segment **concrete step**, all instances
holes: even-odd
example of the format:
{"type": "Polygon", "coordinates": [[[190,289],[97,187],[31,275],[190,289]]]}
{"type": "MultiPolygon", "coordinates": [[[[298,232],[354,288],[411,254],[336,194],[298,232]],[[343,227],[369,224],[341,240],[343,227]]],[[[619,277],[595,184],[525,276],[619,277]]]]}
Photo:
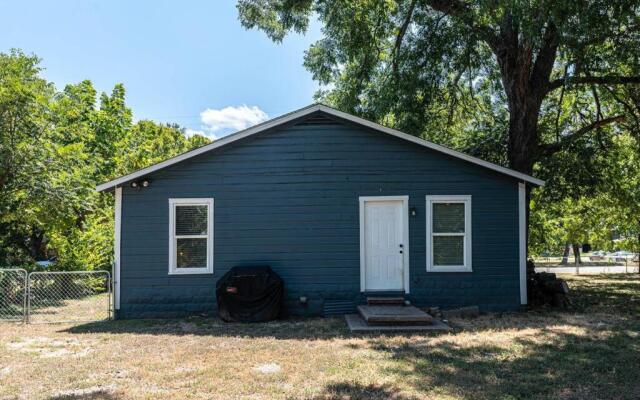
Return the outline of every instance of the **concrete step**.
{"type": "Polygon", "coordinates": [[[412,324],[408,325],[406,324],[400,325],[396,324],[392,325],[373,325],[367,324],[360,314],[347,314],[345,316],[349,329],[353,332],[361,332],[365,333],[370,332],[405,332],[428,331],[451,331],[450,327],[441,321],[434,319],[432,323],[426,324],[412,324]]]}
{"type": "Polygon", "coordinates": [[[370,296],[368,297],[367,298],[367,304],[370,305],[404,305],[405,298],[401,297],[394,297],[370,296]]]}
{"type": "Polygon", "coordinates": [[[433,323],[433,318],[428,314],[413,306],[385,305],[358,305],[358,311],[366,323],[370,325],[427,325],[433,323]]]}

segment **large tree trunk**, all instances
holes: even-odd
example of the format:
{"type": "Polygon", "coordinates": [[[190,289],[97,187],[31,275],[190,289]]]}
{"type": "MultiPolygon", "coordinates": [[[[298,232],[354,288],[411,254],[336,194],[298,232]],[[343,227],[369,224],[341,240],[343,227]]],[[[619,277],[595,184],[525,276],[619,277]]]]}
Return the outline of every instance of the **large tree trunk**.
{"type": "Polygon", "coordinates": [[[525,93],[518,92],[516,96],[519,97],[509,102],[510,114],[508,142],[508,158],[511,168],[529,175],[533,174],[533,166],[538,156],[538,128],[537,121],[540,108],[539,104],[531,104],[530,99],[522,99],[521,97],[534,96],[525,89],[525,93]]]}
{"type": "Polygon", "coordinates": [[[29,240],[29,251],[31,256],[36,260],[41,260],[47,258],[47,248],[46,244],[44,231],[33,227],[29,240]]]}
{"type": "Polygon", "coordinates": [[[578,244],[573,244],[572,247],[573,247],[574,259],[574,263],[576,270],[576,275],[580,275],[580,266],[581,262],[580,253],[580,245],[578,244]]]}
{"type": "MultiPolygon", "coordinates": [[[[536,96],[531,93],[529,86],[518,88],[509,95],[509,102],[510,114],[508,144],[508,159],[511,168],[529,175],[533,175],[533,168],[538,156],[538,128],[537,121],[540,108],[540,104],[533,104],[531,98],[536,96]]],[[[525,216],[526,236],[525,240],[526,246],[526,257],[528,258],[529,235],[530,229],[530,207],[532,186],[527,184],[526,189],[525,205],[526,209],[525,216]]]]}
{"type": "Polygon", "coordinates": [[[568,260],[571,248],[570,243],[566,242],[568,243],[565,243],[565,246],[561,262],[561,265],[566,265],[568,264],[568,260]]]}
{"type": "MultiPolygon", "coordinates": [[[[487,39],[499,65],[502,82],[508,102],[509,118],[507,153],[510,168],[532,176],[534,164],[540,156],[540,141],[538,127],[538,119],[543,99],[547,93],[549,80],[556,57],[558,42],[558,32],[554,23],[549,21],[545,28],[542,42],[536,51],[536,44],[520,36],[521,28],[517,19],[507,11],[501,23],[499,33],[487,39]]],[[[530,200],[531,187],[527,184],[526,199],[526,238],[528,255],[530,200]]]]}
{"type": "Polygon", "coordinates": [[[575,265],[582,264],[580,253],[581,249],[580,248],[580,244],[573,244],[572,247],[573,245],[574,260],[575,265]]]}

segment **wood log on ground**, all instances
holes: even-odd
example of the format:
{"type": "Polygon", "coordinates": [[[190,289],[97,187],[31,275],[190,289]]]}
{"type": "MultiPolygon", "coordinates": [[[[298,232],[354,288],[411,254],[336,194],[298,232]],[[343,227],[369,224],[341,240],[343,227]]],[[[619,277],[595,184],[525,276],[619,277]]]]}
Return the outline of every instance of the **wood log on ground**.
{"type": "Polygon", "coordinates": [[[569,293],[569,286],[564,280],[557,278],[556,274],[543,272],[535,273],[535,266],[532,260],[527,261],[527,282],[528,304],[532,306],[549,306],[565,308],[571,305],[568,295],[569,293]]]}
{"type": "Polygon", "coordinates": [[[545,291],[556,294],[557,293],[561,294],[565,294],[565,295],[569,293],[569,289],[567,284],[564,280],[556,279],[551,281],[547,280],[548,281],[541,281],[540,283],[545,290],[545,291]]]}
{"type": "Polygon", "coordinates": [[[549,282],[557,280],[556,274],[552,273],[540,272],[541,273],[536,273],[536,279],[541,282],[549,282]]]}

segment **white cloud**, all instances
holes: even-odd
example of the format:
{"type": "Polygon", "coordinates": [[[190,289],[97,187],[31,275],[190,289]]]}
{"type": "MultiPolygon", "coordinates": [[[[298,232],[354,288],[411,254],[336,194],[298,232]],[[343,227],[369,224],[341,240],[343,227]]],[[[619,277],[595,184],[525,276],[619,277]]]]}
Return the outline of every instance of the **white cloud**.
{"type": "Polygon", "coordinates": [[[206,109],[200,113],[201,120],[206,130],[212,133],[225,130],[225,134],[234,131],[245,129],[251,126],[255,125],[268,119],[268,115],[257,106],[250,107],[243,105],[236,107],[231,106],[220,109],[206,109]]]}

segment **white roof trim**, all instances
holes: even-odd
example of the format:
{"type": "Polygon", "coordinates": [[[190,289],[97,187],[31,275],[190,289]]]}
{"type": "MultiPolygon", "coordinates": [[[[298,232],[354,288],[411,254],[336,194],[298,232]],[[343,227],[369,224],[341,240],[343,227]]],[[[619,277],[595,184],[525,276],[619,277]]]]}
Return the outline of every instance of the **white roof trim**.
{"type": "Polygon", "coordinates": [[[95,188],[98,192],[111,189],[127,182],[212,150],[266,130],[270,129],[313,113],[319,111],[394,136],[471,163],[493,170],[536,185],[544,186],[544,181],[508,168],[503,167],[451,149],[422,139],[337,110],[321,104],[314,104],[235,133],[216,140],[211,143],[150,166],[99,185],[95,188]]]}

